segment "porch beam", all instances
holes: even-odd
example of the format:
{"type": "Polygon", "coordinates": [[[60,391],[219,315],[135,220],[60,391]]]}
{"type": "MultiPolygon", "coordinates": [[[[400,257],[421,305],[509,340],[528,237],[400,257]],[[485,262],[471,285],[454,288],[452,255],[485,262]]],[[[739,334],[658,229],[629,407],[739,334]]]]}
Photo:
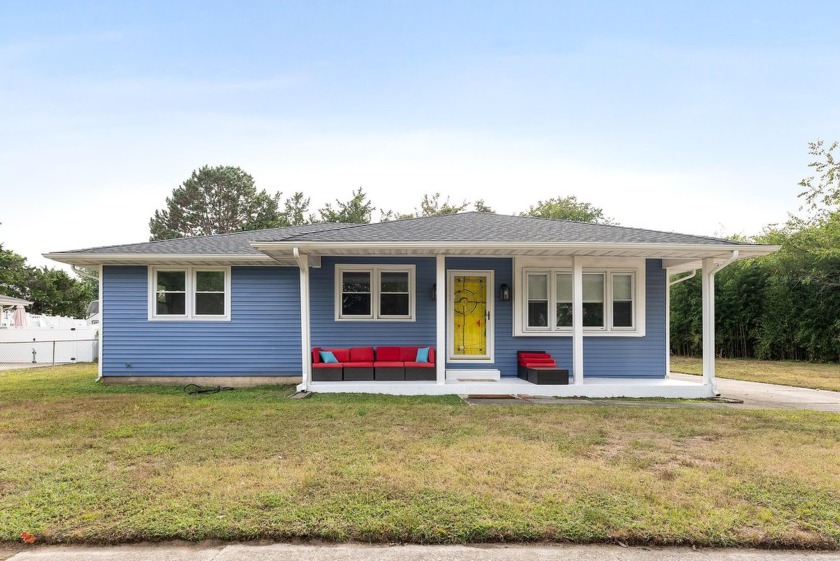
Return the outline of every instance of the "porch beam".
{"type": "Polygon", "coordinates": [[[439,253],[436,257],[436,298],[435,303],[436,315],[436,380],[437,384],[445,384],[446,380],[446,360],[448,355],[448,351],[446,341],[446,319],[445,314],[447,297],[446,284],[445,255],[439,253]]]}
{"type": "Polygon", "coordinates": [[[307,255],[299,252],[298,248],[294,248],[293,254],[298,264],[300,272],[300,314],[301,320],[302,382],[301,386],[304,391],[308,390],[311,380],[311,361],[310,357],[311,347],[310,311],[309,286],[309,259],[307,255]]]}
{"type": "Polygon", "coordinates": [[[715,306],[714,287],[715,265],[714,259],[707,258],[703,260],[702,277],[702,330],[703,384],[715,389],[715,306]]]}
{"type": "Polygon", "coordinates": [[[573,334],[572,338],[573,370],[574,384],[578,385],[583,384],[583,300],[582,277],[582,259],[578,256],[572,256],[573,280],[573,334]]]}

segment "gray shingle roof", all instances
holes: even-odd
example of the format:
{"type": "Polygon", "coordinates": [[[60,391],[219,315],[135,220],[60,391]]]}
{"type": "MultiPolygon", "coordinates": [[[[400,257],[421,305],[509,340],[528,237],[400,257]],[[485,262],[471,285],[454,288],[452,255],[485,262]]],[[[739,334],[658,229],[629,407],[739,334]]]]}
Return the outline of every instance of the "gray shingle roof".
{"type": "Polygon", "coordinates": [[[347,243],[382,242],[461,242],[574,243],[742,245],[732,241],[714,238],[617,226],[504,215],[469,212],[451,215],[408,219],[374,224],[315,224],[217,235],[98,247],[55,253],[68,254],[180,255],[261,255],[248,242],[286,241],[347,243]]]}
{"type": "Polygon", "coordinates": [[[200,254],[225,255],[263,255],[248,244],[252,241],[282,241],[299,234],[347,227],[347,224],[326,224],[322,223],[291,227],[259,230],[204,236],[109,246],[103,246],[55,253],[76,254],[139,254],[187,255],[200,254]]]}
{"type": "Polygon", "coordinates": [[[450,215],[408,219],[390,222],[361,225],[348,225],[344,228],[300,233],[289,237],[284,241],[331,242],[466,242],[562,243],[675,244],[738,244],[729,240],[609,225],[473,212],[450,215]]]}

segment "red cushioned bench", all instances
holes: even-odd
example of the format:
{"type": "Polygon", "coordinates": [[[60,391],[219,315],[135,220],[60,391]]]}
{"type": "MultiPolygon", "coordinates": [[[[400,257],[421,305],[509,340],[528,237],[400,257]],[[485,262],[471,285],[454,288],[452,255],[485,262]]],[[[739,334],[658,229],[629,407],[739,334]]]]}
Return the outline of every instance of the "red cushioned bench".
{"type": "Polygon", "coordinates": [[[374,347],[333,348],[312,347],[312,381],[361,381],[374,379],[374,347]],[[325,363],[321,356],[321,351],[327,351],[332,352],[338,363],[325,363]]]}
{"type": "Polygon", "coordinates": [[[550,354],[543,351],[518,351],[517,354],[518,377],[535,384],[542,385],[567,385],[569,382],[569,370],[557,368],[557,364],[550,354]]]}
{"type": "Polygon", "coordinates": [[[428,347],[428,359],[424,361],[417,361],[419,349],[427,347],[378,347],[328,348],[312,347],[312,381],[333,381],[406,380],[415,381],[436,379],[434,347],[428,347]],[[332,352],[338,362],[325,362],[321,354],[322,350],[332,352]]]}
{"type": "Polygon", "coordinates": [[[429,346],[428,357],[427,361],[417,361],[419,350],[427,347],[405,346],[407,347],[377,347],[374,365],[374,376],[376,380],[402,380],[413,381],[436,380],[435,361],[435,347],[429,346]]]}

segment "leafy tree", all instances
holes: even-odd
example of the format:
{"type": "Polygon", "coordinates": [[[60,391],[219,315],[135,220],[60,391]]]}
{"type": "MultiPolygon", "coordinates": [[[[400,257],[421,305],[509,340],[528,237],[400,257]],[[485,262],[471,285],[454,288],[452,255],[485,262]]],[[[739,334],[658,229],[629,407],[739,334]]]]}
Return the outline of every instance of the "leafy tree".
{"type": "Polygon", "coordinates": [[[816,157],[809,165],[816,172],[818,176],[809,176],[800,181],[799,185],[803,190],[799,196],[805,199],[807,208],[816,213],[818,217],[824,212],[833,208],[840,208],[840,163],[835,156],[835,152],[840,148],[840,142],[836,141],[826,148],[823,140],[819,140],[809,143],[809,154],[816,157]]]}
{"type": "Polygon", "coordinates": [[[417,217],[439,216],[459,213],[468,207],[470,203],[465,200],[460,203],[450,203],[450,199],[448,196],[444,202],[440,202],[440,193],[435,193],[432,195],[424,194],[423,198],[420,204],[420,209],[416,213],[417,217]]]}
{"type": "Polygon", "coordinates": [[[26,258],[10,250],[5,249],[0,243],[0,294],[7,296],[19,298],[27,297],[26,286],[30,276],[30,268],[26,266],[26,258]]]}
{"type": "Polygon", "coordinates": [[[557,220],[567,220],[581,222],[605,224],[614,224],[613,220],[604,216],[603,210],[585,202],[579,201],[573,196],[551,198],[545,201],[540,201],[535,205],[529,207],[528,211],[520,213],[521,216],[527,216],[557,220]]]}
{"type": "Polygon", "coordinates": [[[60,269],[56,269],[45,267],[31,269],[32,274],[28,286],[28,294],[27,298],[33,302],[29,312],[40,314],[57,315],[84,318],[88,303],[97,298],[98,288],[92,280],[79,281],[60,269]]]}
{"type": "Polygon", "coordinates": [[[293,196],[285,200],[281,223],[276,226],[298,226],[308,224],[314,222],[314,215],[308,214],[310,203],[310,198],[304,196],[303,192],[295,192],[293,196]]]}
{"type": "Polygon", "coordinates": [[[182,185],[173,190],[172,195],[166,198],[166,208],[155,212],[150,221],[150,239],[155,240],[225,233],[273,226],[283,223],[278,208],[280,194],[270,195],[265,190],[257,191],[253,178],[237,166],[205,166],[194,171],[182,185]]]}
{"type": "Polygon", "coordinates": [[[346,202],[342,202],[336,199],[336,209],[329,202],[319,210],[321,221],[332,223],[349,223],[366,224],[370,223],[372,214],[375,208],[368,199],[361,186],[352,192],[352,198],[346,202]]]}
{"type": "Polygon", "coordinates": [[[488,205],[487,205],[483,199],[477,199],[473,205],[476,212],[482,213],[495,214],[495,211],[488,205]]]}
{"type": "MultiPolygon", "coordinates": [[[[716,351],[722,355],[776,359],[793,359],[817,361],[840,361],[840,168],[834,155],[839,143],[826,147],[819,141],[809,144],[810,154],[818,158],[810,164],[817,174],[799,182],[809,215],[804,217],[790,216],[785,225],[768,227],[754,241],[782,246],[779,251],[763,258],[733,263],[716,276],[716,351]]],[[[671,289],[671,351],[686,354],[699,354],[701,350],[700,280],[696,278],[676,286],[671,289]]]]}
{"type": "MultiPolygon", "coordinates": [[[[471,203],[465,200],[460,203],[450,203],[449,196],[442,202],[440,193],[435,193],[432,195],[424,194],[420,204],[420,209],[415,208],[415,213],[403,213],[392,211],[381,211],[380,221],[384,221],[435,216],[440,216],[459,213],[465,210],[471,203]]],[[[481,206],[481,210],[477,205],[476,210],[480,212],[493,212],[482,200],[478,200],[476,204],[481,206]]]]}
{"type": "Polygon", "coordinates": [[[418,217],[413,213],[401,213],[391,210],[385,211],[380,209],[380,222],[386,222],[396,220],[412,219],[418,217]]]}
{"type": "Polygon", "coordinates": [[[39,268],[28,266],[24,257],[4,248],[0,245],[0,294],[29,300],[33,303],[28,309],[31,313],[54,315],[60,315],[81,318],[85,317],[87,303],[97,298],[98,288],[94,282],[87,280],[77,280],[62,270],[45,267],[39,268]]]}

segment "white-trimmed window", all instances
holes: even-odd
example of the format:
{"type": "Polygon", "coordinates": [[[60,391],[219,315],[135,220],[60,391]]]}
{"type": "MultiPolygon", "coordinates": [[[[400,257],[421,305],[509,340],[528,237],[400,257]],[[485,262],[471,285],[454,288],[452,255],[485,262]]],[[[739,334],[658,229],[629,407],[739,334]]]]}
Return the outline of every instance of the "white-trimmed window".
{"type": "MultiPolygon", "coordinates": [[[[637,301],[639,297],[636,284],[637,271],[601,269],[597,270],[585,269],[582,275],[582,306],[584,331],[591,333],[596,332],[612,333],[621,332],[637,332],[637,301]]],[[[524,292],[521,296],[523,309],[523,334],[571,333],[574,310],[573,299],[573,275],[569,269],[526,269],[522,269],[524,292]]]]}
{"type": "Polygon", "coordinates": [[[414,321],[415,316],[415,302],[416,298],[414,265],[337,265],[335,279],[335,320],[344,320],[414,321]]]}
{"type": "Polygon", "coordinates": [[[230,316],[230,267],[149,267],[149,308],[148,315],[150,320],[228,320],[230,316]]]}
{"type": "Polygon", "coordinates": [[[635,300],[634,295],[636,291],[635,284],[635,275],[628,273],[612,273],[610,276],[611,280],[612,294],[612,303],[611,328],[614,330],[631,330],[635,328],[635,300]]]}

